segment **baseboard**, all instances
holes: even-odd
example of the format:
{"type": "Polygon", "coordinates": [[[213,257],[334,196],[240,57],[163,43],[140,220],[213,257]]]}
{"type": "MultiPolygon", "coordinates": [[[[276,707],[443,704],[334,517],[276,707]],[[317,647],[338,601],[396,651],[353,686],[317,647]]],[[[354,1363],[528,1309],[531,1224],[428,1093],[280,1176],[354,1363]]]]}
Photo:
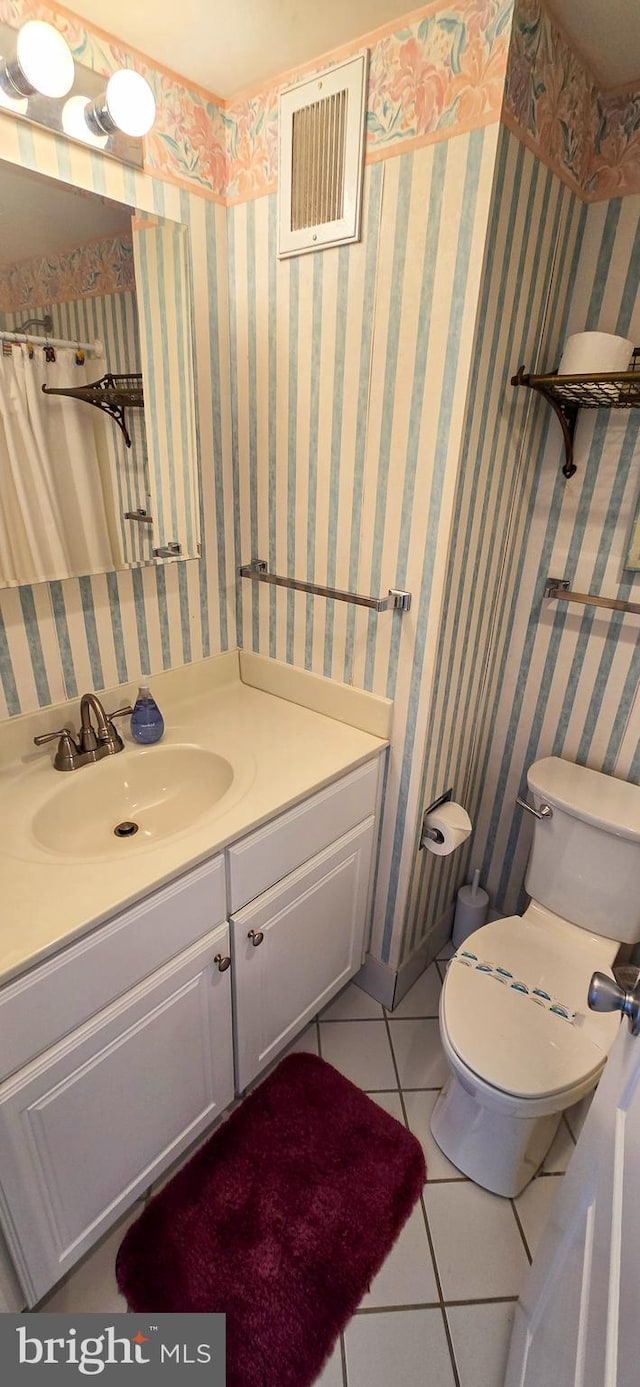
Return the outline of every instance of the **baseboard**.
{"type": "Polygon", "coordinates": [[[396,979],[393,1006],[398,1004],[430,964],[439,954],[442,948],[450,941],[455,907],[451,905],[437,923],[421,941],[398,971],[396,979]]]}
{"type": "Polygon", "coordinates": [[[367,955],[362,967],[353,979],[354,983],[387,1008],[392,1009],[397,979],[396,970],[371,955],[367,955]]]}
{"type": "Polygon", "coordinates": [[[366,956],[364,964],[353,980],[363,990],[390,1010],[397,1005],[450,939],[455,906],[451,905],[398,971],[371,955],[366,956]]]}

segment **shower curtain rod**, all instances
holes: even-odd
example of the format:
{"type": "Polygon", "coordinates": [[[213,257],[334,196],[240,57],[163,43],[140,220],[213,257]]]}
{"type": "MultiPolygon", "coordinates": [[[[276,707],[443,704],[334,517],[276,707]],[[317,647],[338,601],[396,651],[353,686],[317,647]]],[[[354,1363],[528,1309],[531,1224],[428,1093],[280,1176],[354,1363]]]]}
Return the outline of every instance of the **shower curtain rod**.
{"type": "Polygon", "coordinates": [[[0,341],[28,344],[36,346],[59,348],[70,348],[84,351],[95,357],[103,357],[103,345],[101,341],[85,342],[48,337],[0,330],[0,341]]]}

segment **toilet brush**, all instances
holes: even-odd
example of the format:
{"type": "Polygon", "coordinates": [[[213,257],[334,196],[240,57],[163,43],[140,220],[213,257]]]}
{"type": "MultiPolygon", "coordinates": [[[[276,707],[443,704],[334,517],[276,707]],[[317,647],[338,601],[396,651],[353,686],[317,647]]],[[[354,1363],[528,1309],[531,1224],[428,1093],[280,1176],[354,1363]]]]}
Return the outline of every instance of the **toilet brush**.
{"type": "Polygon", "coordinates": [[[485,923],[488,909],[489,899],[488,894],[483,888],[479,886],[480,870],[476,869],[473,874],[473,880],[471,885],[464,885],[458,890],[456,910],[454,919],[452,941],[455,948],[459,947],[473,931],[477,930],[485,923]]]}

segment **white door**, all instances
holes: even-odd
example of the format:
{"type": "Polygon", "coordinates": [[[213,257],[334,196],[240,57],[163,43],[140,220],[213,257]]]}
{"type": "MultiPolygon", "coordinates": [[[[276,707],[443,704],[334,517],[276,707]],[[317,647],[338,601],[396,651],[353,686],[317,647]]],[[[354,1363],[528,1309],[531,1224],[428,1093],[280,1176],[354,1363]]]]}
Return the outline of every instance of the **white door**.
{"type": "MultiPolygon", "coordinates": [[[[632,1033],[633,1017],[621,1025],[572,1160],[554,1205],[517,1308],[504,1387],[637,1387],[640,1382],[640,1302],[637,1296],[640,1247],[640,1036],[632,1033]]],[[[640,1005],[639,987],[627,1003],[630,1012],[640,1005]]],[[[597,1005],[596,1010],[612,1010],[614,1005],[597,1005]]]]}
{"type": "Polygon", "coordinates": [[[235,999],[237,1087],[241,1092],[278,1054],[361,966],[374,824],[372,816],[231,918],[235,999]]]}

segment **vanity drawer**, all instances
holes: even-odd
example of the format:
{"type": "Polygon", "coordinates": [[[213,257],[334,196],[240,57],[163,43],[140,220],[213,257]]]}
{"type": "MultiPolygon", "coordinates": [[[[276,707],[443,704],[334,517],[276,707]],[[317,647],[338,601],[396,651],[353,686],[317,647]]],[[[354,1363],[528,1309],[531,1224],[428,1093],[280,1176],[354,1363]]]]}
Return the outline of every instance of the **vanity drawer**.
{"type": "Polygon", "coordinates": [[[0,991],[0,1080],[10,1075],[226,919],[226,902],[223,858],[221,854],[143,900],[0,991]]]}
{"type": "Polygon", "coordinates": [[[376,811],[379,761],[376,757],[249,836],[228,850],[230,911],[236,911],[300,866],[376,811]]]}

